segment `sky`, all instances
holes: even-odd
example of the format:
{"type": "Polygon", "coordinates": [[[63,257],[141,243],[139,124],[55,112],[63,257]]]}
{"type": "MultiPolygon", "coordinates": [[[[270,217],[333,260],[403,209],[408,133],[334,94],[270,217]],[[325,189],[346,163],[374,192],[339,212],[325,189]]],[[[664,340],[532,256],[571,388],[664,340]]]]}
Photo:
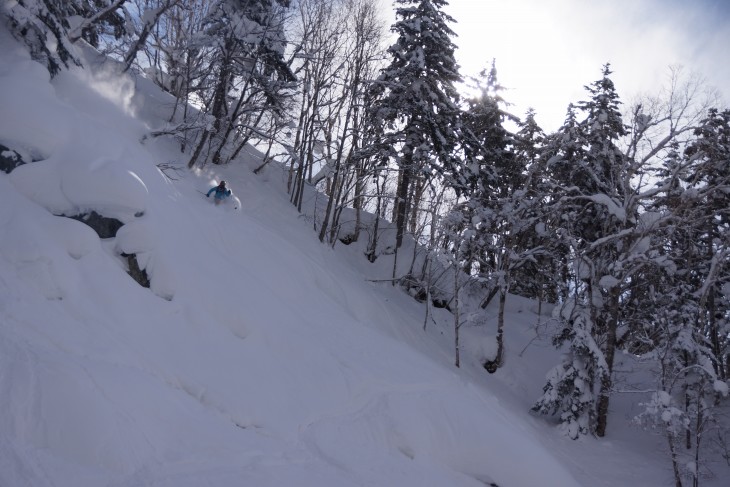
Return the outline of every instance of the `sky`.
{"type": "Polygon", "coordinates": [[[530,106],[537,111],[537,120],[545,130],[554,130],[562,124],[569,103],[584,99],[586,93],[583,87],[600,78],[602,66],[610,62],[616,88],[624,101],[644,92],[652,94],[665,83],[670,65],[682,65],[686,72],[696,72],[707,78],[708,84],[720,89],[726,104],[730,93],[730,0],[450,0],[447,11],[457,22],[451,26],[456,31],[457,59],[464,75],[475,75],[495,58],[500,82],[509,90],[503,96],[515,106],[511,110],[521,117],[530,106]]]}
{"type": "MultiPolygon", "coordinates": [[[[286,170],[273,161],[254,176],[262,155],[251,149],[229,166],[188,170],[175,140],[143,137],[167,124],[174,102],[145,78],[132,79],[86,52],[87,69],[73,68],[50,80],[47,72],[0,28],[0,107],[0,143],[36,161],[0,174],[0,483],[4,487],[99,487],[286,487],[485,487],[571,487],[666,486],[673,478],[661,436],[631,423],[646,395],[634,393],[613,398],[608,438],[569,440],[550,418],[533,416],[528,410],[543,389],[545,372],[561,359],[550,343],[549,306],[512,296],[506,302],[506,366],[489,376],[480,365],[494,351],[496,300],[484,312],[463,314],[461,368],[454,367],[453,315],[444,309],[429,310],[389,282],[394,258],[385,247],[394,232],[385,235],[375,264],[364,258],[366,240],[346,246],[321,245],[311,227],[314,208],[323,209],[323,196],[307,187],[302,215],[290,204],[286,189],[286,170]],[[94,210],[124,223],[114,237],[102,239],[84,223],[63,216],[94,210]],[[223,178],[234,192],[235,204],[216,206],[202,194],[223,178]],[[123,254],[135,254],[152,281],[149,290],[130,279],[123,254]]],[[[704,487],[724,487],[728,466],[713,462],[714,476],[703,480],[704,487]]],[[[462,310],[477,309],[483,294],[465,291],[462,310]]],[[[637,367],[630,356],[620,356],[617,368],[637,367]]],[[[398,274],[406,274],[411,259],[399,259],[398,274]]],[[[407,239],[402,252],[413,252],[412,241],[407,239]]]]}

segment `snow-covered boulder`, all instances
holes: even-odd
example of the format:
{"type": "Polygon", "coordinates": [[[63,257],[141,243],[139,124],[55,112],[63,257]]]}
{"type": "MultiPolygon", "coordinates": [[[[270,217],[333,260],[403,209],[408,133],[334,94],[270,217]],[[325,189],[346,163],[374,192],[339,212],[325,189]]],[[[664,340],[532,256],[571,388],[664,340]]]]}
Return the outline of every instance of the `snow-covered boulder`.
{"type": "Polygon", "coordinates": [[[0,191],[4,196],[5,205],[0,205],[0,272],[5,280],[10,276],[17,276],[20,281],[49,300],[62,300],[70,294],[74,294],[79,287],[79,276],[74,263],[88,256],[100,253],[102,249],[98,238],[91,229],[81,223],[65,218],[57,218],[37,207],[32,207],[23,213],[16,210],[23,204],[22,199],[12,188],[6,177],[1,177],[0,182],[0,191]]]}
{"type": "Polygon", "coordinates": [[[141,218],[120,228],[117,234],[115,242],[115,250],[119,255],[128,256],[129,274],[140,284],[151,289],[153,293],[165,299],[171,300],[175,293],[175,288],[176,275],[170,271],[172,267],[167,256],[157,241],[157,236],[154,230],[154,222],[145,218],[141,218]]]}
{"type": "Polygon", "coordinates": [[[144,182],[121,161],[108,158],[103,158],[87,161],[69,160],[61,156],[17,167],[11,174],[11,179],[20,192],[54,214],[70,216],[95,212],[106,217],[115,218],[124,223],[131,221],[145,212],[147,208],[148,191],[144,182]]]}
{"type": "Polygon", "coordinates": [[[124,222],[129,221],[145,212],[147,208],[148,191],[145,184],[136,173],[127,168],[123,161],[107,158],[102,158],[91,161],[68,164],[61,173],[60,183],[62,192],[78,208],[82,210],[94,210],[105,216],[117,218],[124,222]]]}

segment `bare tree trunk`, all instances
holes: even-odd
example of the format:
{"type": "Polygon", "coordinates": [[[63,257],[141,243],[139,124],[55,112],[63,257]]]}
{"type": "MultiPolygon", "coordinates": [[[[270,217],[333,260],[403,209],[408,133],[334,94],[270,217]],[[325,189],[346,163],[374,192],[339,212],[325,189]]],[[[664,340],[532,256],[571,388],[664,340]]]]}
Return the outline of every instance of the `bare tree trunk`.
{"type": "Polygon", "coordinates": [[[421,205],[426,184],[425,178],[419,176],[414,182],[412,190],[413,195],[411,199],[412,202],[410,210],[410,228],[412,233],[416,234],[418,223],[418,216],[421,210],[421,205]]]}
{"type": "Polygon", "coordinates": [[[258,174],[271,160],[270,154],[272,149],[275,138],[273,134],[270,138],[268,143],[266,152],[263,158],[263,162],[253,170],[253,174],[258,174]]]}
{"type": "MultiPolygon", "coordinates": [[[[324,242],[327,232],[329,223],[336,197],[333,190],[329,197],[322,221],[322,225],[318,237],[320,242],[324,242]]],[[[341,165],[340,161],[337,161],[335,171],[332,180],[332,187],[341,187],[340,180],[340,175],[341,165]]]]}
{"type": "MultiPolygon", "coordinates": [[[[334,247],[334,245],[337,239],[340,223],[340,219],[343,211],[346,205],[346,201],[352,184],[353,174],[349,172],[347,179],[343,181],[338,191],[338,199],[333,214],[330,231],[330,241],[334,247]]],[[[351,241],[355,241],[354,237],[351,241]]]]}
{"type": "MultiPolygon", "coordinates": [[[[346,112],[342,132],[342,137],[338,144],[337,152],[335,158],[335,168],[332,180],[332,184],[333,190],[330,195],[323,219],[319,237],[320,242],[323,242],[326,235],[331,216],[333,212],[333,208],[339,199],[342,193],[344,184],[344,175],[340,175],[343,169],[343,158],[345,143],[350,124],[353,106],[353,100],[350,100],[350,104],[346,112]]],[[[344,94],[334,115],[339,118],[339,114],[346,100],[344,94]]],[[[331,224],[333,231],[330,237],[330,242],[334,244],[334,231],[337,222],[333,216],[331,224]]]]}
{"type": "Polygon", "coordinates": [[[607,372],[601,380],[600,389],[597,407],[597,422],[596,433],[598,437],[604,437],[606,433],[610,397],[612,385],[612,374],[614,362],[617,340],[618,317],[620,312],[619,290],[615,288],[610,292],[609,309],[609,316],[607,322],[607,329],[605,349],[604,354],[608,369],[607,372]]]}
{"type": "Polygon", "coordinates": [[[69,41],[73,43],[79,40],[82,36],[84,31],[94,24],[103,20],[112,14],[124,4],[126,0],[117,0],[108,7],[102,10],[92,17],[87,19],[83,19],[79,25],[68,34],[69,41]]]}
{"type": "Polygon", "coordinates": [[[507,293],[506,290],[500,291],[499,307],[496,340],[497,344],[497,350],[495,360],[495,367],[498,368],[504,364],[504,325],[505,309],[507,293]]]}
{"type": "Polygon", "coordinates": [[[708,292],[708,297],[706,306],[708,319],[708,332],[710,340],[713,358],[713,365],[718,376],[718,379],[725,380],[727,377],[725,366],[723,362],[723,356],[720,336],[720,332],[717,317],[717,312],[715,300],[715,285],[708,292]]]}
{"type": "Polygon", "coordinates": [[[127,72],[131,67],[139,51],[143,48],[152,29],[157,25],[160,18],[173,6],[177,4],[179,0],[168,0],[163,6],[155,10],[154,17],[150,19],[143,25],[141,33],[125,55],[123,61],[124,65],[123,72],[127,72]]]}
{"type": "Polygon", "coordinates": [[[454,275],[454,308],[453,312],[454,316],[455,352],[455,366],[460,368],[460,335],[459,335],[461,323],[460,322],[460,305],[459,294],[460,290],[459,281],[459,271],[458,266],[455,262],[453,267],[454,275]]]}
{"type": "Polygon", "coordinates": [[[395,286],[398,263],[399,249],[400,248],[396,247],[393,256],[394,256],[393,260],[392,277],[391,275],[392,281],[391,280],[392,286],[395,286]]]}
{"type": "Polygon", "coordinates": [[[225,111],[226,98],[231,78],[230,64],[233,53],[233,40],[227,39],[223,48],[223,54],[218,81],[216,86],[213,104],[210,115],[214,118],[212,130],[207,128],[204,131],[191,159],[188,163],[188,167],[191,168],[195,166],[200,156],[205,145],[212,134],[216,134],[220,130],[225,111]]]}
{"type": "Polygon", "coordinates": [[[498,286],[499,292],[499,304],[497,320],[497,331],[496,335],[497,351],[494,359],[484,363],[484,367],[490,374],[496,372],[504,363],[504,322],[507,292],[507,291],[503,285],[498,286]]]}
{"type": "MultiPolygon", "coordinates": [[[[238,120],[244,110],[244,106],[248,105],[253,97],[253,93],[249,90],[251,83],[251,78],[249,78],[240,89],[240,95],[231,113],[229,114],[225,132],[220,138],[219,143],[213,155],[212,160],[214,164],[221,164],[221,154],[223,149],[226,145],[230,136],[233,131],[238,120]]],[[[233,160],[248,141],[250,137],[250,131],[245,136],[234,152],[226,162],[233,160]]],[[[264,115],[265,111],[259,108],[256,118],[250,126],[257,127],[264,115]]]]}
{"type": "Polygon", "coordinates": [[[667,432],[667,436],[668,444],[670,452],[675,483],[675,487],[683,487],[678,462],[676,447],[674,443],[674,439],[671,433],[667,432]]]}
{"type": "Polygon", "coordinates": [[[432,265],[431,262],[430,251],[425,258],[424,268],[424,272],[426,279],[426,315],[424,319],[423,330],[426,330],[432,304],[431,285],[431,269],[432,265]]]}
{"type": "Polygon", "coordinates": [[[487,306],[491,303],[492,299],[496,296],[499,291],[499,287],[498,286],[494,286],[489,292],[485,299],[481,302],[480,307],[482,309],[486,309],[487,306]]]}
{"type": "MultiPolygon", "coordinates": [[[[691,404],[691,399],[689,393],[689,389],[687,385],[684,386],[685,406],[685,413],[689,413],[689,411],[691,404]]],[[[691,429],[687,427],[686,431],[685,444],[685,448],[689,451],[692,447],[692,442],[691,429]]]]}
{"type": "Polygon", "coordinates": [[[301,214],[305,189],[305,183],[307,179],[311,179],[311,171],[314,161],[314,146],[316,141],[313,136],[307,145],[307,155],[306,164],[303,165],[298,173],[300,175],[299,179],[296,200],[297,209],[301,214]],[[310,178],[307,178],[307,174],[309,174],[310,178]]]}
{"type": "Polygon", "coordinates": [[[384,181],[381,187],[380,181],[380,177],[376,176],[375,180],[376,184],[376,210],[374,216],[374,226],[372,235],[370,239],[366,253],[367,258],[371,263],[375,261],[377,257],[376,251],[377,247],[379,227],[379,222],[381,217],[382,193],[382,189],[385,185],[384,181]]]}
{"type": "Polygon", "coordinates": [[[405,230],[407,214],[408,214],[408,193],[410,188],[410,184],[412,165],[412,155],[408,151],[404,156],[404,163],[401,170],[401,175],[396,194],[395,214],[396,218],[396,249],[401,247],[405,230]]]}
{"type": "Polygon", "coordinates": [[[303,107],[300,113],[293,147],[291,149],[291,157],[292,163],[289,168],[287,184],[287,190],[292,196],[291,200],[293,203],[293,189],[292,185],[294,184],[295,176],[295,170],[294,165],[301,166],[301,161],[297,151],[300,146],[303,132],[304,130],[305,111],[303,107]]]}
{"type": "Polygon", "coordinates": [[[701,440],[704,428],[704,416],[702,386],[700,386],[697,393],[697,414],[695,424],[694,467],[693,472],[693,487],[699,487],[700,452],[701,440]]]}
{"type": "MultiPolygon", "coordinates": [[[[396,189],[396,196],[393,201],[393,205],[390,211],[390,221],[394,223],[397,221],[398,209],[398,198],[397,194],[400,189],[396,189]]],[[[397,171],[396,188],[400,188],[401,184],[401,181],[403,177],[403,171],[397,171]]],[[[384,213],[387,212],[387,208],[384,208],[384,213]]]]}

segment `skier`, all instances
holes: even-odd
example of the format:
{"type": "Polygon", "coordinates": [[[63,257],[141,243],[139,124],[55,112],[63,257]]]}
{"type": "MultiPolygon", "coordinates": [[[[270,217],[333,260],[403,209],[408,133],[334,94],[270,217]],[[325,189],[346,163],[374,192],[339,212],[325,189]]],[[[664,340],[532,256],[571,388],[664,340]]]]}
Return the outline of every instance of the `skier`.
{"type": "Polygon", "coordinates": [[[224,199],[230,197],[232,193],[231,190],[226,187],[226,181],[222,179],[218,185],[210,189],[206,195],[208,197],[210,197],[211,193],[215,192],[214,197],[215,205],[218,205],[224,201],[224,199]]]}

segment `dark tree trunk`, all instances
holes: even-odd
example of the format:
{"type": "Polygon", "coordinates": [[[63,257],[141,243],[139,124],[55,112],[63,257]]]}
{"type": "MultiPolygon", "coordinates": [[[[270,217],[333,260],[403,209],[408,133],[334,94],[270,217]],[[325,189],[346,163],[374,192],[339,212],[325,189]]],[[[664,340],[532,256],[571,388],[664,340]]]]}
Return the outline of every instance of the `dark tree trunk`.
{"type": "Polygon", "coordinates": [[[221,127],[223,116],[224,118],[226,97],[231,77],[230,65],[232,54],[233,44],[232,40],[228,39],[224,47],[224,51],[218,80],[215,91],[213,104],[210,115],[214,118],[212,130],[205,129],[191,159],[187,166],[191,168],[195,166],[201,154],[204,147],[211,135],[217,134],[221,127]]]}
{"type": "Polygon", "coordinates": [[[604,437],[606,433],[610,397],[612,385],[612,376],[617,340],[618,317],[620,312],[619,289],[611,290],[609,309],[610,314],[607,321],[607,332],[604,356],[607,364],[608,370],[606,374],[602,377],[597,408],[597,422],[596,433],[598,437],[604,437]]]}
{"type": "Polygon", "coordinates": [[[408,194],[410,185],[411,175],[412,155],[408,154],[404,156],[404,163],[396,194],[395,217],[396,215],[396,248],[400,248],[402,244],[406,223],[408,211],[408,194]]]}

